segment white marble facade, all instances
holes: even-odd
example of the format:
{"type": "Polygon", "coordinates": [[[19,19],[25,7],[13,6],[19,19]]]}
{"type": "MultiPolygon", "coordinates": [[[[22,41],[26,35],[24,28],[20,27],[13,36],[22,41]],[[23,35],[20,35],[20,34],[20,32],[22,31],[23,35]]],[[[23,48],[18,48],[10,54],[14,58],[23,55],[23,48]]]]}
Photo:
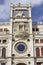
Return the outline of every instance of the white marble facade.
{"type": "Polygon", "coordinates": [[[19,3],[18,5],[11,4],[11,9],[10,18],[10,22],[3,22],[5,23],[1,22],[0,23],[0,65],[43,65],[43,53],[42,51],[41,53],[41,48],[43,51],[43,43],[41,45],[39,42],[40,38],[42,41],[43,42],[43,23],[32,23],[31,10],[31,5],[30,4],[28,5],[23,5],[19,3]],[[41,55],[38,57],[36,57],[36,48],[40,48],[40,55],[42,53],[42,55],[41,55]],[[35,40],[36,38],[36,43],[38,44],[35,44],[35,40]]]}

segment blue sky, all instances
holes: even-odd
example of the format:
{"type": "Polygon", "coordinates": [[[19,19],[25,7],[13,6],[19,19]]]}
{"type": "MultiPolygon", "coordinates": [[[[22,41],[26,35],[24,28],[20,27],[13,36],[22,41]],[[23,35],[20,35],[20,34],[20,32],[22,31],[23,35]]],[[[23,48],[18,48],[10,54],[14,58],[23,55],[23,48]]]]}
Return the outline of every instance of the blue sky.
{"type": "MultiPolygon", "coordinates": [[[[39,21],[37,22],[43,21],[43,0],[29,0],[31,1],[27,0],[22,1],[24,0],[20,0],[21,3],[24,4],[28,3],[27,4],[31,3],[32,9],[32,19],[35,23],[36,22],[39,21]]],[[[7,21],[9,21],[10,13],[10,4],[12,3],[17,4],[19,1],[19,0],[0,0],[0,22],[7,21]]]]}

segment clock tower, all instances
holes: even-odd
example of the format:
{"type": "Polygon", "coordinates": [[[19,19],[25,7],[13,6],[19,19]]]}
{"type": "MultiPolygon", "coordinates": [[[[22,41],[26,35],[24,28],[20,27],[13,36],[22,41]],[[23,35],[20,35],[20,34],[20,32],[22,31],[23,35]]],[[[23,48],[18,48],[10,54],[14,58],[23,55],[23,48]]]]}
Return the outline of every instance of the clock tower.
{"type": "Polygon", "coordinates": [[[12,24],[12,51],[11,49],[12,53],[11,52],[12,56],[12,65],[34,65],[34,60],[33,55],[34,57],[33,52],[33,41],[32,28],[32,23],[31,10],[31,5],[30,4],[28,5],[23,5],[19,3],[18,5],[11,4],[11,13],[10,20],[12,24]]]}

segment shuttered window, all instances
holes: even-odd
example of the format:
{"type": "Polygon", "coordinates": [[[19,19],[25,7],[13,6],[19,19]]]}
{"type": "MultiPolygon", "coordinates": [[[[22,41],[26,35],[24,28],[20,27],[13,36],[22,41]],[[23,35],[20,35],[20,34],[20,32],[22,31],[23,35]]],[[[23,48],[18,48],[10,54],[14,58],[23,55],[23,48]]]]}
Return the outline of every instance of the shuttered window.
{"type": "Polygon", "coordinates": [[[39,43],[39,39],[35,39],[35,43],[39,43]]]}
{"type": "Polygon", "coordinates": [[[40,43],[43,43],[43,39],[40,39],[40,43]]]}
{"type": "Polygon", "coordinates": [[[36,48],[36,57],[39,57],[40,55],[40,49],[38,48],[36,48]]]}
{"type": "Polygon", "coordinates": [[[43,55],[43,46],[41,49],[41,55],[43,55]]]}
{"type": "Polygon", "coordinates": [[[4,28],[4,31],[6,32],[10,31],[6,28],[4,28]]]}
{"type": "Polygon", "coordinates": [[[41,65],[40,61],[39,63],[38,61],[37,65],[41,65]]]}
{"type": "Polygon", "coordinates": [[[0,28],[0,32],[2,32],[4,30],[0,28]]]}

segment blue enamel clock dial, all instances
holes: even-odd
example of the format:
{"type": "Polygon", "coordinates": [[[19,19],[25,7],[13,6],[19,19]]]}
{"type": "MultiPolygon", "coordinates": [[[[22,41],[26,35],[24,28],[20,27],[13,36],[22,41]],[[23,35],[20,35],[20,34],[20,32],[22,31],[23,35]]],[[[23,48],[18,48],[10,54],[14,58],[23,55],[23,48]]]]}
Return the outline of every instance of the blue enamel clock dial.
{"type": "Polygon", "coordinates": [[[14,48],[15,48],[15,49],[18,53],[22,53],[26,52],[27,48],[27,47],[26,43],[22,42],[18,42],[18,44],[17,42],[14,48]]]}
{"type": "Polygon", "coordinates": [[[19,44],[17,48],[19,51],[24,51],[25,50],[25,46],[23,44],[19,44]]]}

